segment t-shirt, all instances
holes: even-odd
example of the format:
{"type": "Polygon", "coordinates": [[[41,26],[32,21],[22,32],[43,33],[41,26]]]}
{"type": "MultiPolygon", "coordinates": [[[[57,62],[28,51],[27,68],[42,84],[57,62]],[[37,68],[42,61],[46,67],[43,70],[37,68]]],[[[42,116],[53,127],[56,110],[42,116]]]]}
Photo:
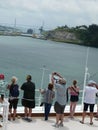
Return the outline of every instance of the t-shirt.
{"type": "Polygon", "coordinates": [[[87,103],[91,104],[95,104],[96,94],[98,91],[98,89],[94,88],[96,87],[87,86],[85,87],[84,98],[84,102],[87,103]]]}
{"type": "Polygon", "coordinates": [[[66,91],[66,85],[62,84],[55,83],[56,97],[55,101],[56,100],[60,105],[66,105],[66,96],[67,98],[66,91]]]}
{"type": "Polygon", "coordinates": [[[30,81],[28,82],[23,83],[23,86],[22,84],[21,89],[25,92],[23,94],[23,98],[27,99],[31,99],[35,100],[35,83],[34,83],[30,81]]]}

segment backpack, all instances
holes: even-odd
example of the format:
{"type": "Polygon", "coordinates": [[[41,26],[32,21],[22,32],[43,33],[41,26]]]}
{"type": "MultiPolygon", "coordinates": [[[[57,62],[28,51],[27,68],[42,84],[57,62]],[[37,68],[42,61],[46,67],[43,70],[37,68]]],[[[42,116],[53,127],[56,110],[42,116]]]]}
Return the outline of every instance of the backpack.
{"type": "Polygon", "coordinates": [[[19,95],[19,88],[18,90],[19,86],[16,84],[14,84],[10,86],[10,96],[14,97],[18,97],[19,95]]]}

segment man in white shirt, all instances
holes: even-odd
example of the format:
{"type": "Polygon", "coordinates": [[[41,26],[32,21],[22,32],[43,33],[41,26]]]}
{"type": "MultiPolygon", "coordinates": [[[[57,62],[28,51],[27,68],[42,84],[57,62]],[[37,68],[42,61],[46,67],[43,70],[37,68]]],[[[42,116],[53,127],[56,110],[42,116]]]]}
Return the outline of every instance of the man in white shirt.
{"type": "Polygon", "coordinates": [[[98,91],[98,86],[95,81],[91,80],[89,81],[87,86],[85,86],[84,100],[84,105],[82,117],[82,121],[79,122],[83,124],[84,124],[84,120],[86,115],[86,113],[88,109],[89,106],[90,114],[90,125],[93,125],[93,120],[92,122],[93,118],[94,106],[95,104],[96,94],[98,91]]]}

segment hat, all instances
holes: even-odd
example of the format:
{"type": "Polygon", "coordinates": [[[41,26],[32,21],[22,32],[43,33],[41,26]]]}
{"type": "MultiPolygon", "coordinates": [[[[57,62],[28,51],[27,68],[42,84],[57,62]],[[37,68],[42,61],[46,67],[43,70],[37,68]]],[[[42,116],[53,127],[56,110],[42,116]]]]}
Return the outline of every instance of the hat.
{"type": "Polygon", "coordinates": [[[87,83],[90,84],[96,84],[96,82],[92,80],[91,80],[87,83]]]}
{"type": "Polygon", "coordinates": [[[0,74],[0,80],[4,80],[5,76],[4,78],[4,74],[0,74]]]}

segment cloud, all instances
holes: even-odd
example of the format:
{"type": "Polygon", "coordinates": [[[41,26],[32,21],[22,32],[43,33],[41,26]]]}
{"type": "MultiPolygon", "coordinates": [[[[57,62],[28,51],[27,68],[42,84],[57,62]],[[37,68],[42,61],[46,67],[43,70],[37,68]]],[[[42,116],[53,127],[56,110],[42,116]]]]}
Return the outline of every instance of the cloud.
{"type": "Polygon", "coordinates": [[[98,13],[97,15],[98,9],[97,4],[98,6],[98,1],[96,0],[0,0],[0,15],[1,13],[0,19],[1,23],[4,23],[13,24],[15,17],[17,21],[17,25],[22,25],[37,26],[41,26],[44,21],[44,24],[45,28],[54,28],[58,26],[65,26],[63,25],[73,26],[86,24],[87,25],[94,23],[98,24],[97,23],[98,19],[98,13]]]}

